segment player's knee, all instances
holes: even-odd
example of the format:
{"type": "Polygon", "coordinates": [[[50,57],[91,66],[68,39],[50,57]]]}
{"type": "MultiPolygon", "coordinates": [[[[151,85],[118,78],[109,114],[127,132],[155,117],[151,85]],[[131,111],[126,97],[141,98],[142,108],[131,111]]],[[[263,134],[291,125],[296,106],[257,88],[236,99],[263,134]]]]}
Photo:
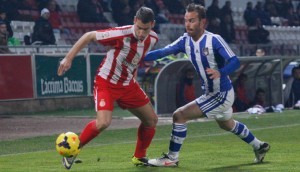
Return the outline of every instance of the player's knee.
{"type": "Polygon", "coordinates": [[[230,131],[232,129],[228,127],[229,126],[223,125],[219,125],[220,128],[226,131],[230,131]]]}
{"type": "Polygon", "coordinates": [[[231,120],[233,121],[230,120],[226,121],[218,122],[220,128],[226,131],[231,131],[233,129],[234,125],[235,125],[233,120],[231,120]]]}
{"type": "Polygon", "coordinates": [[[186,122],[185,118],[184,118],[182,109],[180,108],[178,108],[173,114],[173,121],[174,123],[181,122],[186,122]]]}
{"type": "Polygon", "coordinates": [[[156,125],[158,122],[158,117],[159,116],[155,115],[152,120],[153,124],[153,126],[157,126],[156,125]]]}
{"type": "Polygon", "coordinates": [[[146,124],[144,123],[145,126],[154,127],[156,127],[157,121],[158,123],[158,119],[157,115],[153,115],[153,117],[152,117],[146,121],[146,124]]]}
{"type": "Polygon", "coordinates": [[[96,126],[99,131],[101,131],[109,127],[111,122],[109,121],[101,121],[97,120],[97,122],[96,126]]]}

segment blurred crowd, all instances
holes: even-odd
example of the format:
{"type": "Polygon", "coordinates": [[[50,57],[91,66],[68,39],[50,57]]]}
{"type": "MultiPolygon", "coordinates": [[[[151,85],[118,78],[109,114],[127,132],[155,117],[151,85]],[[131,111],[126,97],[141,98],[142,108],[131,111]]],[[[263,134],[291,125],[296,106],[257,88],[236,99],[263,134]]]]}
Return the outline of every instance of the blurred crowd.
{"type": "MultiPolygon", "coordinates": [[[[219,0],[212,0],[210,4],[205,4],[205,0],[78,0],[75,9],[80,22],[97,23],[108,23],[115,22],[118,26],[132,24],[134,15],[137,9],[142,6],[147,6],[154,10],[156,17],[157,26],[153,29],[159,33],[159,24],[164,23],[172,23],[170,16],[179,15],[181,19],[180,24],[184,24],[183,15],[185,12],[185,6],[192,2],[201,4],[207,7],[207,30],[219,34],[229,43],[236,43],[236,36],[234,16],[235,11],[232,8],[230,0],[227,0],[221,8],[219,5],[219,0]],[[112,18],[109,18],[103,13],[110,13],[112,18]]],[[[32,19],[36,22],[36,26],[33,31],[34,38],[30,38],[26,37],[25,44],[31,44],[37,41],[44,42],[41,44],[55,44],[55,41],[51,40],[42,41],[44,38],[38,38],[46,36],[34,33],[38,32],[42,33],[45,28],[48,35],[53,33],[48,32],[51,30],[55,33],[69,33],[69,30],[62,25],[60,13],[63,11],[58,2],[63,0],[0,0],[0,21],[6,24],[6,29],[5,33],[1,32],[1,39],[13,37],[13,32],[9,23],[13,20],[28,20],[22,12],[25,10],[35,11],[31,14],[36,14],[32,19]],[[46,16],[42,12],[45,8],[50,16],[46,16]]],[[[271,42],[268,40],[269,32],[262,27],[264,25],[300,26],[300,4],[298,1],[286,0],[266,0],[258,1],[255,5],[250,0],[243,12],[243,16],[244,22],[247,27],[248,42],[251,44],[263,44],[271,42]]],[[[48,39],[54,39],[51,35],[48,39]]]]}

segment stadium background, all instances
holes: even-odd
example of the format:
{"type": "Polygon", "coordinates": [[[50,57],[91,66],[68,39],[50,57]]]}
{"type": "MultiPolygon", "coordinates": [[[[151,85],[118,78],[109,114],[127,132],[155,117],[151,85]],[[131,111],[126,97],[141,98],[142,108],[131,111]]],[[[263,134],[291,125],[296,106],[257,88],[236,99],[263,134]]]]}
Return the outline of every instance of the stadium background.
{"type": "MultiPolygon", "coordinates": [[[[103,14],[109,19],[110,23],[80,23],[76,11],[77,0],[56,0],[62,10],[60,14],[62,17],[63,25],[70,30],[70,34],[60,33],[54,33],[58,44],[45,46],[39,45],[24,45],[23,39],[24,35],[32,33],[34,21],[39,15],[39,11],[35,10],[18,10],[22,16],[22,20],[14,20],[10,22],[14,33],[14,37],[20,41],[20,45],[9,45],[9,49],[13,54],[0,54],[0,114],[5,117],[16,114],[21,115],[26,113],[41,112],[59,110],[82,109],[88,109],[93,108],[92,89],[92,82],[96,67],[101,62],[106,48],[96,44],[91,44],[80,53],[74,62],[74,66],[65,76],[61,77],[56,76],[56,70],[59,61],[70,48],[75,41],[86,31],[98,29],[103,29],[118,25],[112,21],[112,15],[109,11],[103,14]]],[[[243,64],[241,69],[231,76],[233,82],[240,73],[244,72],[249,75],[248,88],[250,98],[253,97],[256,88],[263,87],[267,92],[267,101],[269,105],[284,103],[284,86],[290,78],[292,66],[299,64],[300,54],[300,26],[264,26],[270,33],[269,38],[271,42],[267,44],[249,44],[247,41],[247,33],[248,29],[243,18],[243,13],[246,7],[247,1],[231,0],[232,6],[233,18],[235,22],[236,38],[236,43],[230,45],[233,50],[240,58],[243,64]],[[257,49],[264,49],[265,53],[265,57],[257,57],[256,54],[257,49]]],[[[156,109],[160,115],[170,115],[174,108],[174,85],[185,69],[190,67],[182,53],[175,57],[169,57],[159,61],[143,64],[139,70],[138,76],[138,80],[142,86],[152,99],[156,109]],[[174,59],[181,59],[177,66],[173,63],[174,59]],[[159,105],[163,105],[165,109],[158,109],[159,105]],[[171,77],[170,73],[177,73],[171,77]],[[164,73],[159,73],[163,68],[164,73]],[[158,74],[161,78],[157,78],[158,74]]],[[[170,22],[165,24],[160,24],[159,31],[160,40],[156,48],[162,47],[171,42],[184,33],[183,14],[170,14],[168,17],[170,22]]],[[[210,6],[212,0],[208,0],[204,2],[206,7],[210,6]]],[[[224,5],[225,1],[219,0],[219,8],[224,5]]],[[[300,3],[297,1],[290,1],[296,6],[300,3]]],[[[255,4],[259,1],[253,0],[252,3],[255,4]]],[[[195,83],[200,82],[195,78],[195,83]]]]}

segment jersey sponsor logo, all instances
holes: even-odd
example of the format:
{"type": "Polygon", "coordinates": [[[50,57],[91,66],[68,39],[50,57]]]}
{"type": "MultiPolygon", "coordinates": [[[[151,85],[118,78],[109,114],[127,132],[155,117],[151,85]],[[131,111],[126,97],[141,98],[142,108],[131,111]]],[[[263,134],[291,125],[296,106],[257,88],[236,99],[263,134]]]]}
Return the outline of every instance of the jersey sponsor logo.
{"type": "Polygon", "coordinates": [[[140,59],[138,55],[137,55],[133,58],[132,63],[132,64],[137,65],[139,63],[140,59]]]}
{"type": "Polygon", "coordinates": [[[104,107],[106,104],[105,100],[103,99],[102,98],[99,104],[100,107],[104,107]]]}
{"type": "Polygon", "coordinates": [[[134,59],[132,63],[128,62],[125,58],[122,63],[124,65],[128,67],[137,68],[138,64],[137,66],[139,60],[136,62],[134,62],[134,59]]]}
{"type": "Polygon", "coordinates": [[[209,52],[208,47],[206,47],[202,49],[202,52],[204,56],[208,56],[209,54],[209,52]]]}

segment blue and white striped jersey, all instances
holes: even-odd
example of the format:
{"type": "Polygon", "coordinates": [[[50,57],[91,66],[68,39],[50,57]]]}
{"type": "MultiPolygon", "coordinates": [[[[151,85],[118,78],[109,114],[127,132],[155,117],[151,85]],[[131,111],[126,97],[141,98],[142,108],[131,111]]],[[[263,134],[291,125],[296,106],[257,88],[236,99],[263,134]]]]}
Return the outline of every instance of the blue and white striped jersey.
{"type": "Polygon", "coordinates": [[[221,36],[205,31],[199,40],[195,42],[190,36],[186,33],[171,44],[161,49],[153,51],[148,53],[144,60],[153,60],[172,54],[184,53],[186,54],[196,70],[203,84],[203,87],[206,93],[211,92],[221,92],[230,90],[232,87],[232,85],[228,75],[237,69],[240,65],[239,61],[236,56],[221,36]],[[220,71],[221,77],[217,79],[210,79],[208,75],[204,69],[211,68],[220,71]]]}

